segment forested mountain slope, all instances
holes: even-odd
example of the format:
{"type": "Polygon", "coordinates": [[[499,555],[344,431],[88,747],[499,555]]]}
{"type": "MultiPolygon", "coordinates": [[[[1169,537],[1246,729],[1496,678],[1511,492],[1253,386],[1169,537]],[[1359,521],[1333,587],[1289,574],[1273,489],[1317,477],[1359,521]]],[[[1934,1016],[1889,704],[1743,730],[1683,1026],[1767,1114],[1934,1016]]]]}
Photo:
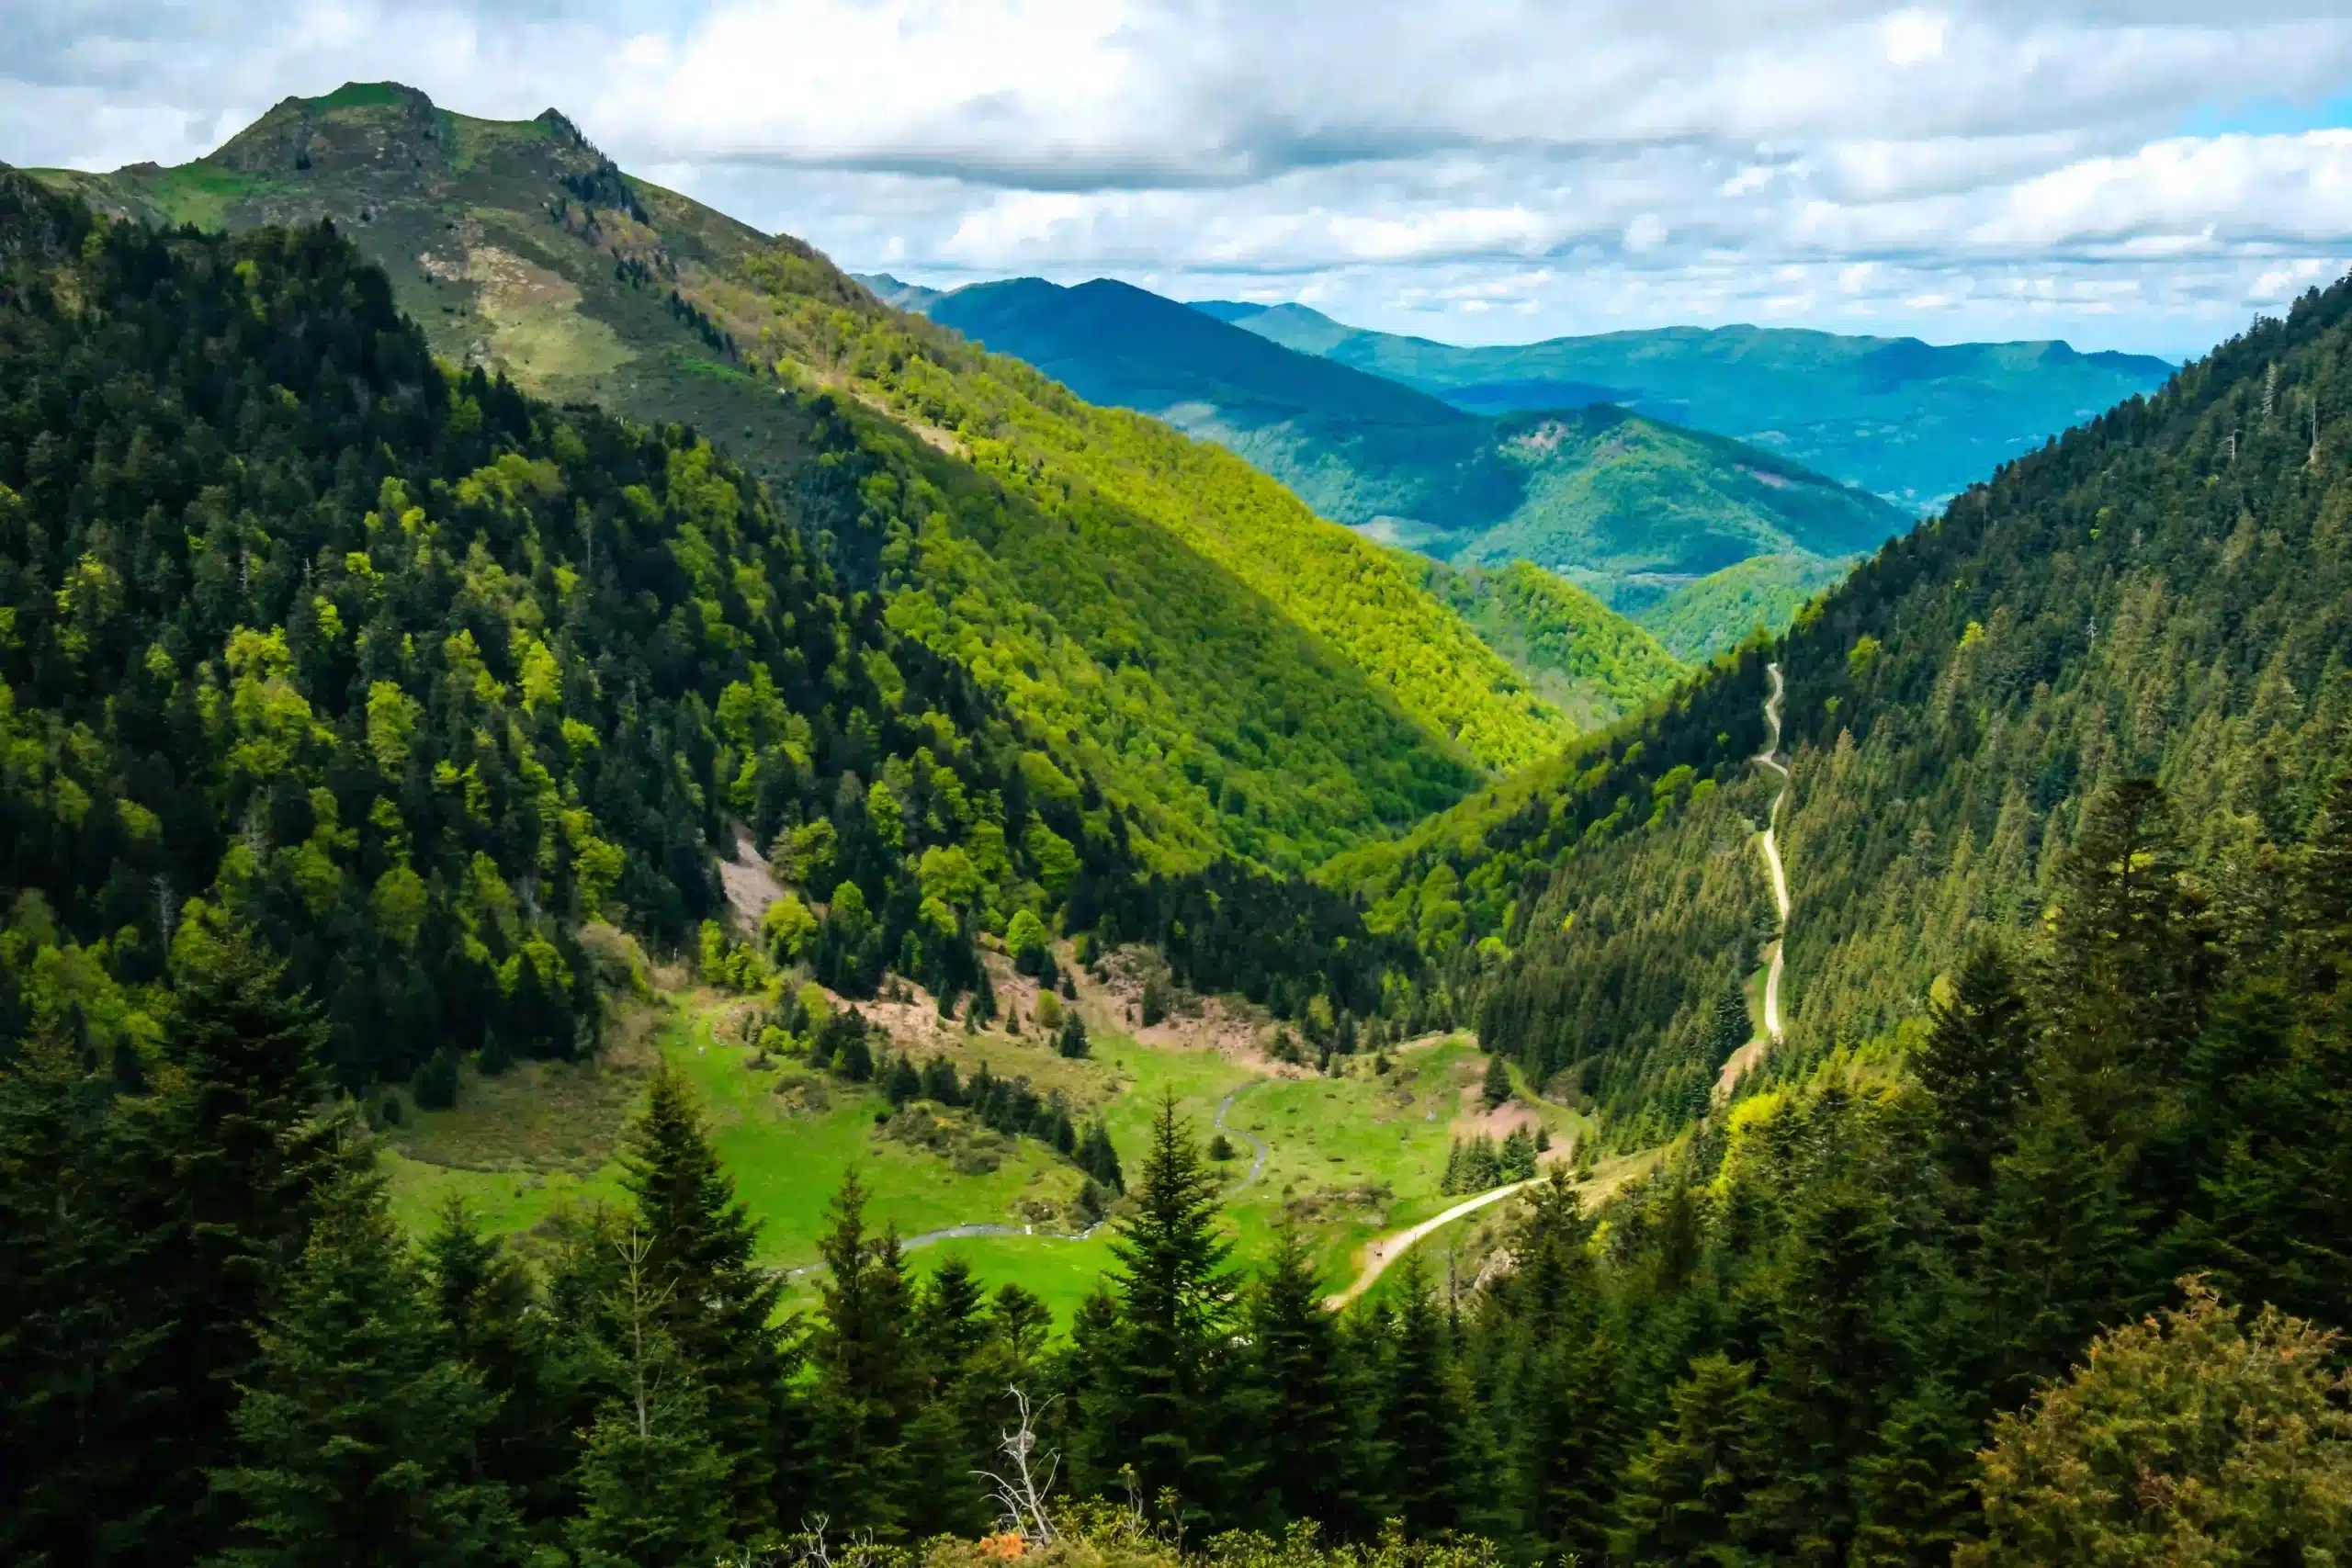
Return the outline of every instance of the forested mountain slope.
{"type": "Polygon", "coordinates": [[[1596,729],[1666,694],[1688,671],[1654,638],[1573,583],[1522,560],[1492,571],[1474,565],[1457,569],[1434,561],[1417,562],[1426,587],[1456,609],[1481,637],[1527,675],[1534,688],[1584,728],[1596,729]]]}
{"type": "Polygon", "coordinates": [[[943,330],[888,310],[797,241],[769,237],[618,170],[553,110],[528,123],[454,116],[403,86],[365,85],[282,104],[213,155],[181,168],[42,175],[112,212],[233,229],[329,218],[385,271],[435,353],[503,369],[526,389],[655,422],[686,422],[720,442],[790,505],[846,584],[882,589],[891,623],[940,655],[964,660],[982,685],[1027,722],[1063,735],[1106,790],[1133,806],[1148,857],[1191,866],[1228,849],[1272,865],[1296,865],[1400,826],[1459,795],[1482,772],[1540,757],[1570,732],[1566,720],[1382,551],[1323,522],[1246,465],[1145,419],[1084,405],[1017,363],[976,353],[943,330]]]}
{"type": "Polygon", "coordinates": [[[1917,512],[1935,505],[2064,428],[2163,383],[2173,368],[2160,358],[2109,352],[2082,354],[2062,342],[1949,344],[1780,328],[1665,328],[1561,338],[1523,345],[1462,346],[1346,326],[1306,307],[1208,302],[1196,308],[1283,344],[1399,381],[1479,414],[1612,402],[1656,418],[1750,442],[1917,512]]]}
{"type": "Polygon", "coordinates": [[[1521,558],[1577,577],[1619,608],[1632,610],[1664,590],[1645,581],[1695,579],[1758,555],[1794,552],[1828,560],[1871,549],[1905,525],[1906,513],[1765,451],[1603,407],[1473,414],[1387,378],[1286,347],[1138,288],[1102,278],[1068,289],[1035,277],[969,286],[920,301],[926,315],[989,347],[1022,358],[1092,400],[1137,409],[1227,446],[1289,486],[1319,513],[1450,562],[1498,566],[1521,558]]]}
{"type": "Polygon", "coordinates": [[[2174,797],[2188,867],[2250,931],[2277,903],[2266,870],[2302,837],[2352,718],[2352,286],[2336,285],[2187,367],[2154,398],[2134,400],[2018,463],[1860,568],[1773,649],[1743,648],[1660,716],[1457,807],[1404,841],[1342,857],[1326,874],[1374,898],[1374,925],[1419,932],[1424,948],[1483,990],[1486,1040],[1600,1098],[1625,1139],[1657,1136],[1699,1111],[1731,1039],[1714,1021],[1771,928],[1748,838],[1765,795],[1753,777],[1767,651],[1785,668],[1793,795],[1781,831],[1794,905],[1786,948],[1787,1073],[1838,1045],[1877,1040],[1923,1013],[1934,981],[1973,933],[2030,933],[2052,900],[2052,871],[2080,830],[2086,803],[2118,779],[2154,775],[2174,797]]]}
{"type": "Polygon", "coordinates": [[[833,984],[869,992],[887,964],[950,990],[978,984],[973,933],[1023,908],[1048,917],[1080,880],[1139,870],[1125,808],[1107,797],[1069,743],[1006,711],[959,663],[892,627],[878,594],[845,589],[759,487],[705,442],[523,397],[503,379],[445,373],[376,270],[324,229],[228,239],[99,223],[10,170],[0,178],[0,883],[13,891],[0,949],[0,1033],[72,1019],[92,1050],[137,1076],[169,949],[226,921],[255,929],[327,1008],[330,1063],[347,1087],[402,1077],[437,1049],[564,1055],[595,1040],[599,977],[577,930],[601,918],[675,944],[723,907],[714,859],[774,845],[802,901],[789,944],[833,984]]]}

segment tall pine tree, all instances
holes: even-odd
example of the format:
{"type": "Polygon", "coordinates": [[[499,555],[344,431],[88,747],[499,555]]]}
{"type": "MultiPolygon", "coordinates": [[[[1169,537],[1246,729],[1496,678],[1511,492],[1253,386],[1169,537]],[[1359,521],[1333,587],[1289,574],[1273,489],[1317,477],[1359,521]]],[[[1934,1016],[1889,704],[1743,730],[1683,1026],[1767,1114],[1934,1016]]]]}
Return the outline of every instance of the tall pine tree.
{"type": "Polygon", "coordinates": [[[352,1175],[326,1195],[304,1252],[267,1324],[233,1419],[246,1461],[218,1476],[220,1488],[243,1505],[235,1543],[217,1561],[238,1568],[467,1567],[513,1560],[520,1535],[504,1486],[474,1477],[472,1460],[493,1404],[471,1371],[447,1355],[377,1180],[352,1175]]]}
{"type": "Polygon", "coordinates": [[[665,1065],[650,1085],[647,1107],[629,1130],[624,1151],[625,1181],[649,1248],[645,1263],[655,1288],[662,1292],[664,1329],[703,1391],[707,1433],[729,1467],[729,1523],[735,1539],[753,1540],[775,1528],[779,1459],[792,1439],[786,1388],[787,1359],[775,1321],[782,1283],[754,1264],[756,1227],[718,1158],[686,1081],[665,1065]]]}

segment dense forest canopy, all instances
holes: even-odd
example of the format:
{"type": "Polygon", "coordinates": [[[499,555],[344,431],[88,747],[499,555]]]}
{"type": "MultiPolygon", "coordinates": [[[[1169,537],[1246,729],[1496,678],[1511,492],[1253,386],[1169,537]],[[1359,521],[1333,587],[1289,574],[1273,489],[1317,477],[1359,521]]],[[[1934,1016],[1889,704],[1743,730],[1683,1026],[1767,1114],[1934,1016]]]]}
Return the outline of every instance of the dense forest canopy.
{"type": "Polygon", "coordinates": [[[153,1027],[136,992],[164,976],[174,932],[222,919],[258,930],[328,1008],[331,1057],[346,1084],[403,1075],[444,1042],[560,1055],[594,1038],[597,980],[578,928],[604,919],[674,945],[721,906],[714,859],[776,850],[814,918],[792,953],[853,992],[870,991],[887,965],[947,990],[975,986],[974,932],[1057,909],[1082,877],[1131,871],[1124,818],[1067,753],[1003,713],[960,666],[892,630],[876,595],[845,592],[763,490],[689,430],[638,431],[586,408],[551,409],[477,371],[449,375],[394,310],[383,279],[328,229],[217,239],[102,225],[8,175],[14,280],[0,330],[0,671],[5,672],[7,1026],[40,1009],[69,1010],[101,1049],[139,1048],[153,1027]]]}
{"type": "Polygon", "coordinates": [[[2229,901],[2258,900],[2249,878],[2306,831],[2352,716],[2345,649],[2352,645],[2352,590],[2343,536],[2352,508],[2352,288],[2339,283],[2191,365],[2154,399],[2134,400],[2002,471],[1806,608],[1784,640],[1737,649],[1658,713],[1468,801],[1401,840],[1342,855],[1320,874],[1369,897],[1374,929],[1414,931],[1431,962],[1476,971],[1486,1039],[1602,1104],[1628,1145],[1653,1140],[1702,1111],[1724,1054],[1719,1005],[1773,933],[1772,909],[1750,841],[1772,795],[1747,760],[1763,746],[1767,658],[1783,666],[1793,787],[1781,834],[1792,896],[1784,999],[1793,1046],[1772,1070],[1801,1074],[1827,1052],[1883,1040],[1923,1017],[1932,987],[1973,934],[2030,931],[2053,901],[2052,877],[2098,790],[2131,774],[2156,776],[2182,805],[2191,865],[2229,901]]]}

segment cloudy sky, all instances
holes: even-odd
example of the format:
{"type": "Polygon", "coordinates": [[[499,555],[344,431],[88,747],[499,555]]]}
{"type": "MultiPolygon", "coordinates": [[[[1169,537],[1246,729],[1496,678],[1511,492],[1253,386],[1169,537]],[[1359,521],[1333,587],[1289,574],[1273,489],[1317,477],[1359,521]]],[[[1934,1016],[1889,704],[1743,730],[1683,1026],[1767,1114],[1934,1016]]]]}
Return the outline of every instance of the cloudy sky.
{"type": "Polygon", "coordinates": [[[1030,272],[1069,281],[1112,274],[1177,296],[1304,300],[1350,321],[1460,341],[1506,341],[1631,326],[1741,321],[1958,339],[2044,337],[2181,356],[2352,265],[2352,7],[2343,0],[2115,0],[2106,5],[1987,0],[1895,9],[1829,0],[0,0],[0,161],[98,168],[198,155],[283,96],[391,76],[464,113],[519,118],[556,104],[628,169],[820,245],[843,265],[940,285],[1030,272]]]}

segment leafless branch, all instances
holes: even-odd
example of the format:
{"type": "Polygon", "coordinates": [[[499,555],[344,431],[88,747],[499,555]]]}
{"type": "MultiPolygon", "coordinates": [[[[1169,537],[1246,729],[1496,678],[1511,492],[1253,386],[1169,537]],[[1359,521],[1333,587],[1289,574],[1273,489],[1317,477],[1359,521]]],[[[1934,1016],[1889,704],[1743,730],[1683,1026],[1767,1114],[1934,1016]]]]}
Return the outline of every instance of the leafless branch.
{"type": "Polygon", "coordinates": [[[978,1469],[971,1473],[992,1483],[989,1495],[1002,1511],[999,1523],[1006,1530],[1030,1538],[1044,1546],[1057,1539],[1046,1509],[1046,1499],[1057,1473],[1059,1455],[1056,1450],[1043,1455],[1042,1469],[1033,1462],[1038,1445],[1034,1425],[1052,1402],[1034,1410],[1024,1392],[1016,1387],[1007,1389],[1020,1415],[1017,1426],[1003,1432],[1000,1450],[1008,1460],[1009,1475],[978,1469]]]}

